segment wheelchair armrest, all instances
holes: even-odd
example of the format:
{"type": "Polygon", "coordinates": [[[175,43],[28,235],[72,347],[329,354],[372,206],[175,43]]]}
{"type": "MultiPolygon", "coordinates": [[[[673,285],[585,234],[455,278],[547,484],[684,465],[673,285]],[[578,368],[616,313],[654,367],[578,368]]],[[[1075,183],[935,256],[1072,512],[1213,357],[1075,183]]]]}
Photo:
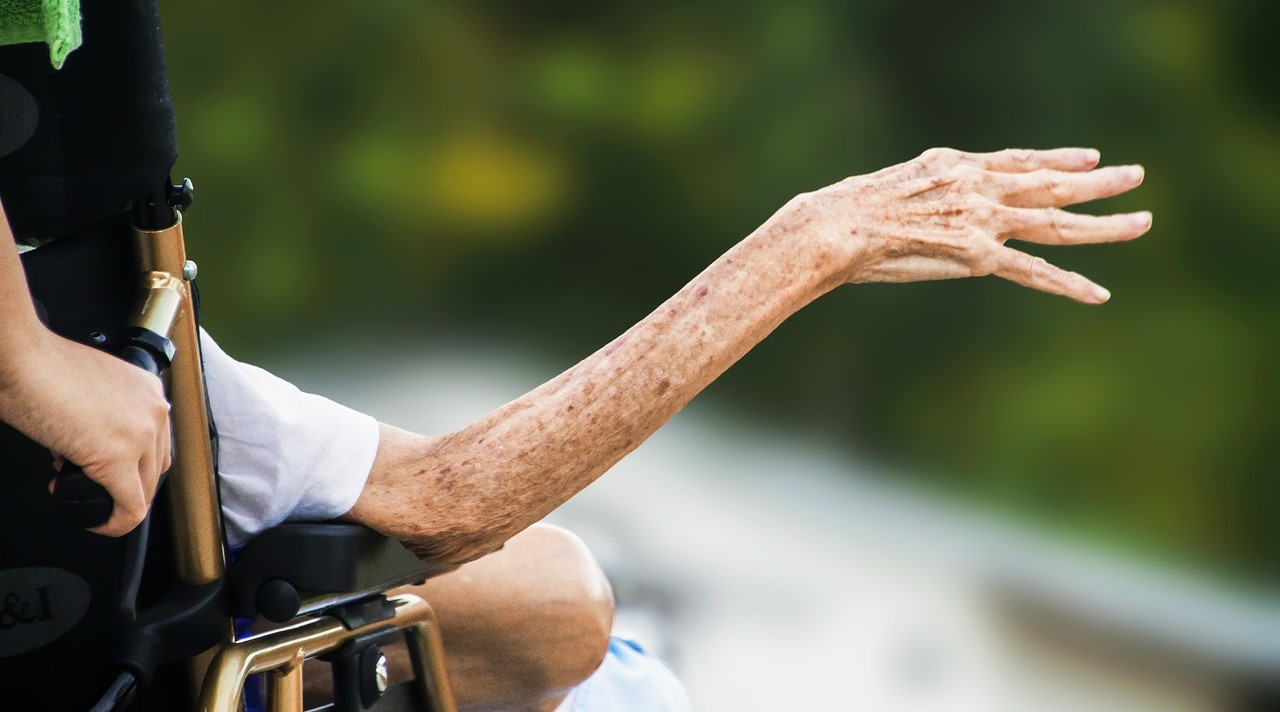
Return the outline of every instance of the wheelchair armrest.
{"type": "Polygon", "coordinates": [[[299,615],[360,598],[401,585],[420,582],[443,569],[424,562],[398,542],[360,525],[341,523],[284,524],[265,531],[248,544],[228,570],[228,602],[232,615],[239,617],[261,616],[282,623],[299,615]]]}

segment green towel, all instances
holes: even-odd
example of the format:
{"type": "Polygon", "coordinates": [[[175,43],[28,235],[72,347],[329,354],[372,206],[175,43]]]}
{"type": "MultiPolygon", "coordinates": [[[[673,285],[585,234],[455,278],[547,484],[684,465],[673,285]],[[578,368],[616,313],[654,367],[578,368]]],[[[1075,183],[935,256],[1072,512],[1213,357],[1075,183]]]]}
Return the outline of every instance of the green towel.
{"type": "Polygon", "coordinates": [[[49,45],[51,62],[55,68],[60,68],[70,52],[81,45],[80,11],[79,0],[0,0],[0,46],[43,41],[49,45]]]}

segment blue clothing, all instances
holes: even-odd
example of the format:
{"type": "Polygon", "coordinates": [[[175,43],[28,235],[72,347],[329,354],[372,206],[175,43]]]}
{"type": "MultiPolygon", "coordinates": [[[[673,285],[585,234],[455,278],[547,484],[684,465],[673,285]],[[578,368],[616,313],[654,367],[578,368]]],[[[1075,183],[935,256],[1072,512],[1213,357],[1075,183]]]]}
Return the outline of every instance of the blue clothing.
{"type": "Polygon", "coordinates": [[[686,692],[675,676],[657,659],[646,654],[643,648],[634,641],[615,636],[611,640],[607,655],[600,668],[574,691],[557,712],[691,712],[692,708],[686,692]]]}

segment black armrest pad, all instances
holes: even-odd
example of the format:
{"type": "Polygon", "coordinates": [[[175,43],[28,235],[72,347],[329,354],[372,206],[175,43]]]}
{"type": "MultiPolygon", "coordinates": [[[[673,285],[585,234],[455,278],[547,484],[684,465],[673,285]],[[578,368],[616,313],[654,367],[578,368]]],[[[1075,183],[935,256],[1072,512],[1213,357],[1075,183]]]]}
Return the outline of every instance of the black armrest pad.
{"type": "Polygon", "coordinates": [[[441,569],[425,563],[398,542],[360,525],[340,523],[284,524],[264,532],[246,546],[228,572],[229,600],[232,614],[239,617],[250,617],[262,614],[273,620],[278,618],[260,610],[257,601],[259,590],[267,582],[280,581],[286,583],[302,596],[372,593],[408,583],[420,582],[441,569]]]}

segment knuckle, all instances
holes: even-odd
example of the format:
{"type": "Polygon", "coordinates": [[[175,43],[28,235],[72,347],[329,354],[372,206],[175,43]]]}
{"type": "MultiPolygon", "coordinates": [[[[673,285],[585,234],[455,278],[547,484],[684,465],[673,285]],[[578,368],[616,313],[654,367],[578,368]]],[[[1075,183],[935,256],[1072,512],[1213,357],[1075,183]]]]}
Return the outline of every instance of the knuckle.
{"type": "Polygon", "coordinates": [[[970,193],[964,200],[964,206],[971,216],[980,222],[985,223],[989,223],[993,221],[1003,212],[998,204],[984,196],[977,193],[970,193]]]}
{"type": "Polygon", "coordinates": [[[153,442],[158,439],[162,431],[158,422],[154,420],[146,420],[135,430],[136,436],[143,442],[153,442]]]}
{"type": "Polygon", "coordinates": [[[116,463],[130,458],[130,448],[125,440],[117,438],[112,438],[101,445],[99,450],[102,461],[108,463],[116,463]]]}
{"type": "Polygon", "coordinates": [[[979,168],[972,166],[958,163],[950,165],[945,169],[944,174],[948,175],[965,184],[972,185],[979,183],[986,178],[987,172],[979,168]]]}
{"type": "Polygon", "coordinates": [[[926,150],[920,155],[920,159],[927,164],[934,165],[949,162],[954,159],[958,152],[953,149],[942,147],[934,147],[926,150]]]}
{"type": "Polygon", "coordinates": [[[945,168],[941,173],[947,180],[957,188],[972,194],[979,194],[990,179],[989,175],[985,170],[962,164],[955,164],[945,168]]]}
{"type": "Polygon", "coordinates": [[[147,509],[147,503],[143,500],[142,493],[140,492],[135,495],[132,495],[125,499],[117,499],[115,504],[120,510],[122,521],[126,523],[131,528],[142,521],[145,516],[147,509]]]}
{"type": "Polygon", "coordinates": [[[997,271],[1000,265],[999,253],[993,245],[989,246],[976,240],[970,252],[970,264],[976,275],[990,275],[997,271]]]}
{"type": "Polygon", "coordinates": [[[1061,210],[1054,208],[1048,208],[1043,210],[1041,216],[1041,220],[1047,229],[1054,235],[1060,238],[1065,237],[1065,233],[1067,226],[1066,214],[1061,210]]]}
{"type": "Polygon", "coordinates": [[[973,217],[979,222],[985,225],[990,225],[996,221],[997,213],[993,205],[980,201],[972,201],[970,212],[973,217]]]}
{"type": "Polygon", "coordinates": [[[1049,174],[1044,179],[1044,186],[1050,198],[1056,202],[1060,202],[1066,200],[1069,194],[1069,188],[1061,176],[1054,174],[1049,174]]]}
{"type": "Polygon", "coordinates": [[[1048,267],[1048,263],[1044,258],[1034,255],[1028,255],[1027,263],[1025,268],[1027,278],[1031,281],[1036,281],[1046,274],[1048,267]]]}

